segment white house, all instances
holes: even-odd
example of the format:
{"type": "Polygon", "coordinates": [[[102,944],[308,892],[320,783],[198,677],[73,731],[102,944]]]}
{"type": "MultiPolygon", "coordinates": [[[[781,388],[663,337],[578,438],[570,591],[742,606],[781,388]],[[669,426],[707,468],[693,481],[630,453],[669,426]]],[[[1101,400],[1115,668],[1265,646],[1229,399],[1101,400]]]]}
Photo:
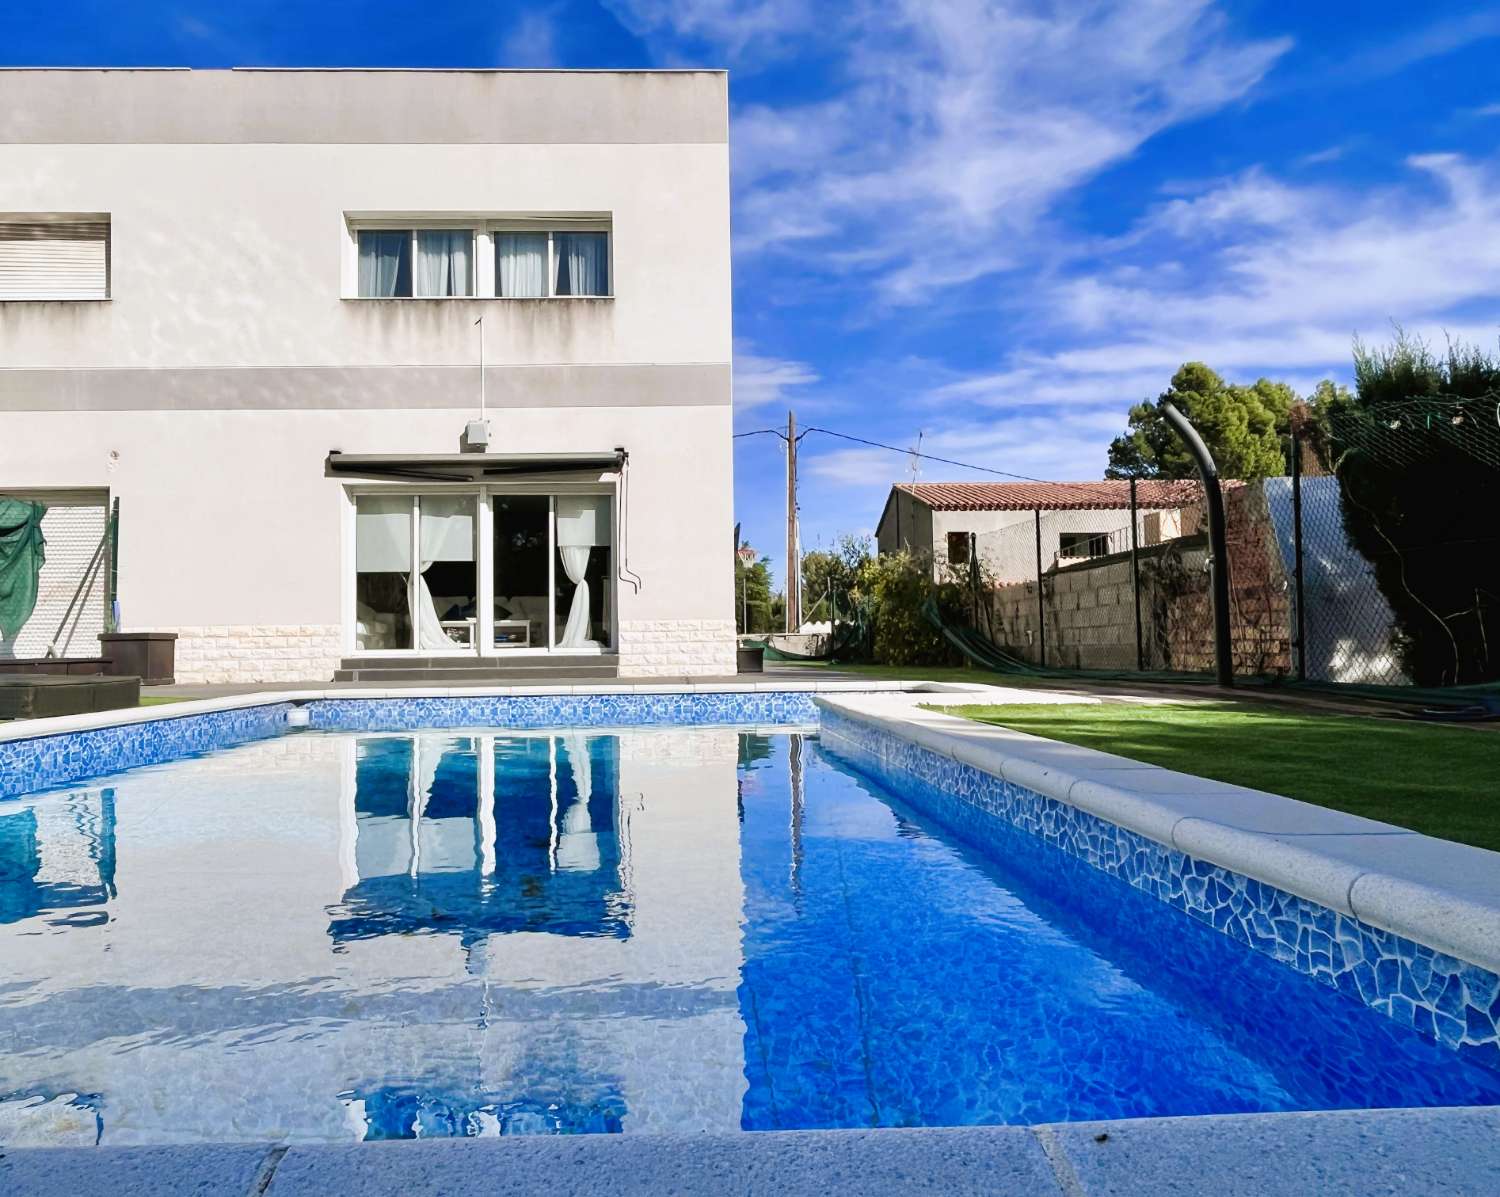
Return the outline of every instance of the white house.
{"type": "MultiPolygon", "coordinates": [[[[975,554],[998,584],[1035,579],[1039,561],[1043,572],[1130,549],[1130,483],[1119,479],[1094,482],[905,483],[893,485],[877,526],[877,549],[883,554],[905,550],[930,558],[935,577],[942,579],[951,566],[966,567],[975,554]]],[[[1136,534],[1139,545],[1153,545],[1195,529],[1201,489],[1195,482],[1139,480],[1136,497],[1136,534]]]]}
{"type": "Polygon", "coordinates": [[[112,597],[123,629],[175,631],[179,680],[310,680],[448,668],[456,677],[565,668],[640,676],[725,674],[734,670],[727,80],[721,72],[133,70],[0,70],[0,501],[0,544],[41,531],[46,562],[22,580],[36,595],[23,627],[0,626],[0,655],[92,655],[112,597]],[[110,544],[104,512],[118,503],[118,543],[110,544]]]}

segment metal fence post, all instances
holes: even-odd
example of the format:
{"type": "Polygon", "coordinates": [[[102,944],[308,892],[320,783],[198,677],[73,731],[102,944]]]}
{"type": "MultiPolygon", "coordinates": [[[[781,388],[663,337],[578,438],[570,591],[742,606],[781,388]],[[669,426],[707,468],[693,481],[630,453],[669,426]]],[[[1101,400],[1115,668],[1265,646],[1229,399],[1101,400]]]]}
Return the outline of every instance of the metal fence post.
{"type": "Polygon", "coordinates": [[[1137,478],[1131,476],[1129,483],[1131,572],[1134,609],[1134,621],[1137,669],[1143,672],[1145,668],[1141,606],[1137,519],[1137,478]]]}
{"type": "Polygon", "coordinates": [[[1294,559],[1295,643],[1297,655],[1297,676],[1299,681],[1306,681],[1306,642],[1304,588],[1304,550],[1302,516],[1302,499],[1301,440],[1295,428],[1291,432],[1294,559]]]}
{"type": "Polygon", "coordinates": [[[1219,475],[1211,454],[1194,427],[1171,403],[1163,401],[1160,406],[1163,416],[1178,434],[1195,460],[1204,485],[1208,515],[1214,626],[1216,684],[1225,687],[1233,687],[1233,667],[1226,515],[1219,475]]]}
{"type": "Polygon", "coordinates": [[[1045,667],[1046,659],[1045,610],[1044,604],[1042,566],[1041,513],[1040,509],[1035,509],[1035,545],[1037,576],[1038,638],[1039,650],[1039,664],[1045,667]]]}
{"type": "Polygon", "coordinates": [[[108,605],[105,623],[107,632],[119,632],[120,613],[118,598],[119,528],[120,506],[120,498],[114,497],[107,522],[109,546],[109,564],[108,605]]]}

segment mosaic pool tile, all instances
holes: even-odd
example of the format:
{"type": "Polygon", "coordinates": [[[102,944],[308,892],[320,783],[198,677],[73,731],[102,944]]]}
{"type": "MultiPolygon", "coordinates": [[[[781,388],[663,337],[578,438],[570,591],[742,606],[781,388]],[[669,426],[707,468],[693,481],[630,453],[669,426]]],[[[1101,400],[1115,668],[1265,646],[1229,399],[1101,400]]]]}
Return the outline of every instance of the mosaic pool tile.
{"type": "Polygon", "coordinates": [[[175,717],[26,739],[0,741],[0,799],[33,793],[131,768],[166,762],[284,733],[290,702],[175,717]]]}
{"type": "MultiPolygon", "coordinates": [[[[791,692],[703,692],[647,693],[621,692],[572,695],[503,695],[436,698],[339,699],[307,702],[311,727],[323,730],[403,730],[463,726],[481,726],[514,729],[577,727],[800,725],[816,723],[819,714],[810,694],[791,692]]],[[[286,732],[286,714],[294,704],[282,703],[0,742],[0,798],[19,796],[138,766],[156,764],[286,732]]]]}
{"type": "Polygon", "coordinates": [[[393,730],[478,726],[523,729],[554,727],[624,727],[666,725],[816,724],[819,713],[810,694],[789,692],[699,692],[653,693],[620,692],[595,694],[483,696],[322,700],[309,704],[312,727],[338,731],[393,730]]]}
{"type": "Polygon", "coordinates": [[[1301,972],[1493,1069],[1500,1070],[1500,975],[1264,883],[1198,859],[1081,810],[831,710],[821,710],[822,746],[981,848],[996,849],[1002,828],[1019,828],[1102,871],[1114,875],[1226,935],[1301,972]]]}

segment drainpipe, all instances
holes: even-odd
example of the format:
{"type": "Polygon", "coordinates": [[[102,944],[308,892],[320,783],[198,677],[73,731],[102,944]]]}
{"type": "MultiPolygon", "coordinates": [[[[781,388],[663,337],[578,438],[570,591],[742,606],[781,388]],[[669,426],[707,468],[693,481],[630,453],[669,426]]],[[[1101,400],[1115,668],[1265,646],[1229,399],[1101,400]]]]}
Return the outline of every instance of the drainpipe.
{"type": "Polygon", "coordinates": [[[1233,687],[1233,681],[1226,519],[1219,474],[1212,457],[1198,433],[1184,416],[1168,401],[1159,405],[1163,416],[1182,440],[1195,460],[1205,488],[1209,523],[1211,582],[1213,602],[1216,680],[1221,687],[1233,687]]]}

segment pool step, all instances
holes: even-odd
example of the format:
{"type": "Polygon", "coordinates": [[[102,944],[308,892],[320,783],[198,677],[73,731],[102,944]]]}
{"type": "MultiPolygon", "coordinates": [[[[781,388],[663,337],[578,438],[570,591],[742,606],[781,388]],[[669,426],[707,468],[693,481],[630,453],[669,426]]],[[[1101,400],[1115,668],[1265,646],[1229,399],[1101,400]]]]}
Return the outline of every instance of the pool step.
{"type": "Polygon", "coordinates": [[[513,660],[494,658],[482,660],[472,657],[367,657],[343,659],[333,678],[335,682],[429,682],[436,684],[539,682],[561,682],[575,679],[586,680],[618,677],[619,655],[609,654],[589,657],[550,658],[530,656],[513,660]]]}

